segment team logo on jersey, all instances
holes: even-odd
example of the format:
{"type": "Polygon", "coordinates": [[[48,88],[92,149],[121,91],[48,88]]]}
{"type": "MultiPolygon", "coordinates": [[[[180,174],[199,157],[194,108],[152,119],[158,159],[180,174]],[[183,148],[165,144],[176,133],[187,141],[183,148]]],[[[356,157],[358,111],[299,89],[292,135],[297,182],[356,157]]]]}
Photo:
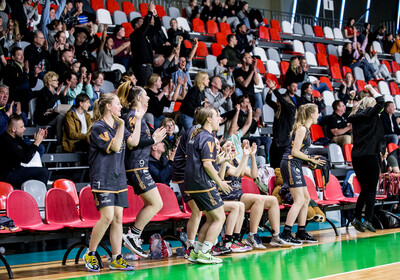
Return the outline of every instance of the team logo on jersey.
{"type": "Polygon", "coordinates": [[[105,131],[105,132],[99,135],[99,136],[103,141],[108,142],[110,139],[109,135],[107,131],[105,131]]]}
{"type": "Polygon", "coordinates": [[[300,173],[300,169],[296,167],[295,170],[297,173],[300,173]]]}
{"type": "Polygon", "coordinates": [[[210,153],[214,153],[213,152],[215,146],[215,142],[207,142],[210,152],[210,153]]]}
{"type": "Polygon", "coordinates": [[[130,126],[133,128],[136,122],[136,117],[129,117],[128,121],[129,121],[130,126]]]}
{"type": "Polygon", "coordinates": [[[146,133],[148,137],[151,137],[151,134],[149,129],[146,129],[146,133]]]}

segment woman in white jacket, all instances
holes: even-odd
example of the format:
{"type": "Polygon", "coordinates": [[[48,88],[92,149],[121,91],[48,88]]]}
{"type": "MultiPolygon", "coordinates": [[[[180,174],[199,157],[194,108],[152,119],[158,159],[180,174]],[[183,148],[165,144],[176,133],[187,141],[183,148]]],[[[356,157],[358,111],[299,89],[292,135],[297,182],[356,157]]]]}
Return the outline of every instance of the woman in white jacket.
{"type": "Polygon", "coordinates": [[[386,66],[385,65],[380,63],[378,58],[378,54],[375,51],[371,43],[366,48],[365,58],[373,67],[375,71],[375,73],[377,73],[378,78],[382,78],[387,79],[391,77],[391,76],[386,66]]]}

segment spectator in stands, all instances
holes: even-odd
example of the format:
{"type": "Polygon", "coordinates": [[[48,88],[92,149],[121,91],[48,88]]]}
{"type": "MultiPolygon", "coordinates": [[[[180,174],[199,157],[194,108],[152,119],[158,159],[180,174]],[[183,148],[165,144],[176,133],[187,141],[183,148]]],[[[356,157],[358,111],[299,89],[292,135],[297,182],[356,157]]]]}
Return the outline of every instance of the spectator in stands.
{"type": "Polygon", "coordinates": [[[293,56],[292,56],[289,62],[289,66],[285,75],[284,86],[286,87],[292,83],[302,83],[304,80],[305,73],[304,72],[300,65],[300,61],[299,57],[293,56]]]}
{"type": "Polygon", "coordinates": [[[317,91],[318,95],[314,95],[314,91],[312,83],[306,82],[302,84],[301,89],[301,104],[304,105],[302,104],[312,103],[318,106],[318,110],[320,114],[326,107],[322,94],[318,93],[317,91]]]}
{"type": "Polygon", "coordinates": [[[97,71],[93,73],[91,81],[92,81],[92,89],[93,95],[91,99],[90,100],[90,108],[92,108],[94,101],[100,98],[105,92],[101,88],[104,82],[104,74],[101,72],[97,71]]]}
{"type": "Polygon", "coordinates": [[[37,180],[43,182],[46,186],[49,174],[47,169],[43,167],[25,167],[21,166],[21,163],[29,163],[32,159],[38,150],[39,146],[47,134],[47,130],[41,129],[39,128],[34,137],[34,141],[32,145],[26,144],[23,139],[25,128],[23,120],[20,116],[12,115],[8,121],[8,127],[6,132],[0,138],[3,159],[0,163],[0,180],[11,184],[16,189],[20,189],[22,184],[23,183],[28,180],[37,180]]]}
{"type": "Polygon", "coordinates": [[[81,62],[83,66],[87,69],[92,69],[91,64],[92,62],[96,62],[96,58],[91,54],[100,46],[101,42],[100,38],[94,32],[93,26],[90,23],[88,26],[89,32],[83,28],[77,28],[74,34],[75,40],[74,49],[75,47],[75,58],[81,62]]]}
{"type": "Polygon", "coordinates": [[[22,35],[27,42],[31,39],[30,31],[25,23],[27,22],[27,19],[25,13],[23,9],[22,1],[7,0],[7,3],[11,11],[11,18],[15,19],[20,25],[20,27],[19,25],[21,37],[22,35]]]}
{"type": "Polygon", "coordinates": [[[75,39],[73,35],[74,31],[74,28],[69,31],[65,30],[65,25],[59,20],[54,20],[49,24],[49,28],[48,39],[47,37],[49,51],[52,53],[53,49],[57,51],[61,51],[65,49],[69,49],[69,47],[73,45],[75,41],[75,39]]]}
{"type": "Polygon", "coordinates": [[[0,41],[5,50],[4,51],[4,52],[7,57],[9,53],[10,53],[13,46],[18,44],[21,40],[23,37],[20,32],[19,24],[17,20],[12,18],[10,18],[7,24],[7,28],[4,37],[0,39],[0,41]]]}
{"type": "Polygon", "coordinates": [[[225,87],[225,91],[222,91],[222,83],[220,77],[216,76],[214,76],[210,78],[210,86],[205,89],[205,96],[209,101],[211,106],[212,106],[218,109],[221,114],[222,114],[233,109],[233,106],[231,97],[233,93],[233,92],[230,87],[225,87]]]}
{"type": "Polygon", "coordinates": [[[34,88],[37,82],[38,77],[39,73],[43,70],[43,66],[39,65],[34,70],[34,72],[30,72],[26,64],[24,66],[24,55],[22,49],[18,47],[14,47],[11,52],[11,58],[8,62],[7,66],[5,67],[3,80],[4,84],[8,86],[11,100],[21,102],[22,111],[28,112],[28,103],[32,96],[32,92],[31,88],[34,88]]]}
{"type": "Polygon", "coordinates": [[[237,12],[237,16],[243,25],[244,24],[247,28],[251,29],[250,24],[248,16],[249,5],[248,4],[246,1],[244,1],[241,3],[241,7],[238,13],[237,12]]]}
{"type": "Polygon", "coordinates": [[[222,16],[222,2],[221,4],[220,0],[213,0],[211,4],[211,19],[214,21],[221,22],[222,16]]]}
{"type": "Polygon", "coordinates": [[[363,42],[366,37],[369,37],[369,35],[371,31],[371,27],[370,23],[364,23],[364,29],[360,35],[359,37],[359,41],[362,42],[363,42]]]}
{"type": "Polygon", "coordinates": [[[252,52],[255,45],[255,40],[248,40],[247,35],[247,28],[245,24],[243,23],[241,23],[237,25],[236,30],[236,35],[237,43],[236,48],[240,53],[245,52],[252,52]]]}
{"type": "MultiPolygon", "coordinates": [[[[302,83],[307,82],[311,83],[313,87],[314,90],[316,90],[322,94],[325,91],[329,91],[329,88],[327,84],[325,83],[321,83],[317,78],[311,79],[309,74],[308,73],[309,68],[310,68],[305,57],[301,57],[303,58],[300,58],[300,62],[301,72],[304,73],[304,79],[302,82],[302,83]]],[[[303,85],[299,84],[298,83],[298,87],[300,87],[303,85]]]]}
{"type": "MultiPolygon", "coordinates": [[[[122,64],[125,68],[127,71],[132,63],[132,57],[130,45],[129,47],[125,49],[119,53],[114,55],[114,62],[117,63],[122,64]]],[[[112,37],[114,44],[112,48],[117,49],[124,44],[127,40],[125,37],[125,28],[121,25],[116,25],[113,31],[113,35],[112,37]]]]}
{"type": "Polygon", "coordinates": [[[274,111],[273,134],[273,140],[271,145],[270,154],[270,164],[272,168],[279,168],[282,157],[285,151],[289,144],[289,136],[291,131],[293,127],[296,111],[296,106],[293,97],[295,98],[295,92],[297,92],[297,83],[293,83],[293,90],[289,86],[287,92],[283,95],[277,90],[274,82],[270,80],[265,81],[270,89],[266,97],[266,102],[274,111]],[[278,100],[276,102],[272,101],[272,92],[278,100]]]}
{"type": "Polygon", "coordinates": [[[170,21],[170,27],[167,32],[168,38],[169,43],[174,47],[178,47],[178,45],[180,46],[180,50],[179,57],[185,57],[189,54],[189,50],[186,47],[183,40],[190,40],[190,36],[188,32],[181,26],[178,26],[178,21],[174,18],[173,17],[170,21]],[[182,38],[178,37],[181,36],[182,38]]]}
{"type": "Polygon", "coordinates": [[[35,31],[34,36],[33,43],[29,45],[25,48],[24,53],[25,62],[28,66],[30,72],[34,72],[36,67],[41,66],[43,71],[39,74],[39,78],[43,78],[44,74],[51,68],[49,60],[50,60],[50,55],[48,49],[47,41],[41,31],[35,31]]]}
{"type": "Polygon", "coordinates": [[[222,22],[225,22],[229,24],[232,30],[235,30],[237,25],[241,22],[240,21],[236,13],[237,8],[235,0],[225,0],[225,4],[223,5],[222,16],[222,22]]]}
{"type": "MultiPolygon", "coordinates": [[[[395,40],[394,39],[393,34],[389,33],[391,34],[387,34],[383,42],[383,50],[384,52],[389,54],[393,45],[395,40]]],[[[371,43],[373,42],[371,41],[370,41],[371,43]]]]}
{"type": "Polygon", "coordinates": [[[374,73],[376,73],[376,78],[380,78],[389,79],[391,76],[385,64],[381,64],[378,58],[378,54],[375,51],[371,43],[366,48],[365,57],[368,62],[374,69],[374,73]]]}
{"type": "Polygon", "coordinates": [[[39,91],[37,93],[36,107],[34,115],[34,122],[41,126],[51,126],[57,136],[57,144],[61,145],[63,133],[62,127],[63,127],[65,115],[61,112],[56,112],[59,110],[55,109],[61,104],[64,99],[62,92],[62,88],[63,84],[59,85],[58,76],[55,72],[50,71],[45,74],[43,79],[44,87],[39,91]]]}
{"type": "Polygon", "coordinates": [[[177,121],[178,113],[174,113],[175,101],[183,101],[187,93],[187,89],[185,87],[186,82],[184,78],[183,77],[179,77],[177,82],[177,86],[174,84],[171,77],[167,76],[162,78],[161,92],[171,101],[169,108],[165,107],[163,108],[163,112],[167,115],[176,119],[177,121]]]}
{"type": "MultiPolygon", "coordinates": [[[[48,32],[47,25],[52,21],[56,19],[60,19],[61,14],[64,9],[66,2],[66,0],[61,0],[60,4],[57,9],[57,11],[52,7],[50,7],[50,0],[45,0],[45,4],[43,8],[41,20],[39,27],[39,28],[43,33],[44,36],[47,40],[48,36],[48,32]]],[[[78,2],[81,0],[77,0],[74,2],[78,2]]]]}
{"type": "Polygon", "coordinates": [[[265,25],[263,17],[259,9],[251,9],[248,15],[249,20],[251,29],[256,29],[260,26],[264,26],[269,27],[269,25],[265,25]]]}
{"type": "Polygon", "coordinates": [[[176,149],[170,151],[168,156],[163,155],[165,151],[165,146],[163,142],[158,142],[160,143],[153,144],[151,148],[151,154],[149,160],[149,171],[154,181],[154,182],[169,185],[171,180],[172,174],[172,165],[175,155],[176,149]]]}
{"type": "Polygon", "coordinates": [[[355,23],[355,19],[353,18],[349,18],[347,22],[347,24],[344,29],[344,35],[345,39],[349,39],[351,40],[354,36],[357,37],[359,36],[359,33],[357,29],[354,25],[355,23]]]}
{"type": "Polygon", "coordinates": [[[8,126],[8,121],[11,116],[12,115],[16,115],[21,117],[25,125],[28,123],[28,120],[25,113],[21,111],[21,103],[12,101],[11,104],[8,104],[9,96],[9,90],[8,86],[4,85],[0,85],[0,135],[1,135],[7,130],[8,126]]]}
{"type": "Polygon", "coordinates": [[[240,56],[240,52],[235,48],[238,43],[236,36],[232,34],[231,34],[227,36],[227,40],[228,44],[222,51],[221,55],[222,55],[228,59],[227,66],[230,67],[234,67],[238,68],[242,67],[240,56]]]}
{"type": "MultiPolygon", "coordinates": [[[[32,27],[32,24],[33,22],[38,20],[38,5],[40,5],[41,4],[37,1],[34,3],[33,3],[33,0],[23,0],[23,9],[25,13],[27,21],[24,23],[28,26],[32,27]]],[[[47,0],[49,1],[51,0],[47,0]]]]}
{"type": "Polygon", "coordinates": [[[122,76],[121,70],[113,70],[111,69],[114,62],[114,56],[126,50],[130,47],[131,42],[127,41],[116,49],[112,49],[114,44],[112,37],[107,37],[107,34],[106,34],[108,26],[109,25],[105,24],[101,40],[101,44],[97,50],[97,56],[98,68],[104,75],[105,80],[107,80],[117,85],[122,76]]]}
{"type": "Polygon", "coordinates": [[[57,73],[59,77],[62,77],[63,76],[65,72],[71,72],[71,67],[73,64],[73,53],[71,50],[67,49],[64,50],[60,52],[60,60],[56,62],[54,69],[54,73],[55,71],[57,73]]]}
{"type": "Polygon", "coordinates": [[[347,118],[345,115],[346,107],[342,100],[335,100],[332,105],[334,112],[331,116],[328,122],[328,137],[332,139],[332,141],[342,146],[346,144],[352,144],[353,141],[352,136],[352,124],[348,122],[347,118]]]}
{"type": "Polygon", "coordinates": [[[165,128],[166,132],[166,136],[163,140],[164,146],[165,144],[165,149],[164,156],[168,156],[170,152],[174,151],[177,147],[179,143],[180,138],[175,132],[175,121],[171,118],[164,118],[161,123],[161,126],[165,128]]]}
{"type": "Polygon", "coordinates": [[[189,0],[189,6],[186,6],[185,10],[186,16],[187,19],[191,22],[193,18],[198,18],[200,17],[199,8],[197,5],[197,0],[189,0]]]}
{"type": "MultiPolygon", "coordinates": [[[[251,105],[256,108],[262,108],[263,103],[262,101],[262,97],[260,93],[256,93],[254,87],[259,84],[259,78],[257,70],[257,66],[256,59],[252,58],[250,54],[246,52],[241,55],[241,61],[242,65],[241,68],[236,69],[233,73],[235,78],[237,88],[241,91],[243,95],[249,97],[251,102],[251,105]]],[[[238,95],[238,91],[236,91],[236,95],[238,95]]]]}
{"type": "Polygon", "coordinates": [[[67,0],[64,8],[61,14],[59,19],[66,24],[67,28],[70,29],[69,22],[67,22],[71,19],[72,15],[72,10],[74,6],[73,4],[73,0],[67,0]]]}
{"type": "Polygon", "coordinates": [[[392,143],[398,145],[400,137],[400,129],[397,122],[396,117],[394,114],[395,112],[395,106],[393,102],[391,101],[387,101],[384,105],[384,111],[381,113],[380,118],[381,121],[384,129],[385,139],[387,144],[392,143]]]}
{"type": "Polygon", "coordinates": [[[353,76],[351,72],[347,72],[349,73],[346,73],[343,81],[339,88],[338,95],[340,100],[346,105],[348,101],[350,98],[350,92],[354,91],[355,95],[357,93],[357,89],[353,76]]]}
{"type": "Polygon", "coordinates": [[[74,106],[69,110],[65,116],[65,123],[62,144],[63,150],[66,152],[77,152],[75,151],[87,152],[89,148],[88,138],[89,140],[88,130],[91,126],[91,116],[87,112],[90,106],[90,98],[85,94],[79,94],[76,98],[74,106]]]}
{"type": "Polygon", "coordinates": [[[160,16],[159,18],[157,14],[155,14],[152,18],[150,22],[148,33],[147,32],[148,39],[151,44],[153,49],[156,54],[161,54],[165,55],[169,54],[172,48],[170,43],[162,28],[161,29],[162,26],[160,16]]]}
{"type": "Polygon", "coordinates": [[[342,66],[346,66],[351,68],[354,72],[354,67],[361,67],[365,76],[366,81],[367,81],[371,80],[374,73],[373,69],[365,59],[362,58],[364,57],[358,53],[360,52],[356,49],[357,47],[357,42],[355,37],[354,36],[353,43],[345,43],[343,49],[341,58],[342,66]],[[355,62],[353,61],[357,59],[355,62]]]}
{"type": "Polygon", "coordinates": [[[196,76],[194,82],[194,87],[190,88],[180,108],[181,116],[181,122],[186,132],[192,127],[194,118],[194,112],[196,108],[204,105],[205,99],[205,95],[204,91],[205,87],[209,86],[209,78],[207,72],[200,71],[196,76]]]}
{"type": "Polygon", "coordinates": [[[162,54],[155,54],[153,64],[153,73],[159,74],[162,78],[169,76],[174,72],[178,70],[179,56],[179,46],[173,48],[170,55],[166,57],[162,54]]]}
{"type": "Polygon", "coordinates": [[[181,56],[179,59],[178,70],[172,73],[172,79],[175,85],[177,86],[177,82],[179,77],[181,77],[186,81],[185,88],[187,89],[193,86],[191,80],[190,76],[189,71],[192,65],[192,61],[197,49],[198,45],[198,39],[194,37],[194,42],[193,47],[189,54],[187,58],[181,56]]]}
{"type": "Polygon", "coordinates": [[[384,38],[385,38],[386,26],[382,25],[374,32],[373,32],[369,39],[370,42],[377,41],[382,45],[384,38]]]}
{"type": "Polygon", "coordinates": [[[140,17],[136,18],[131,21],[131,24],[134,29],[134,31],[130,36],[131,47],[133,56],[133,71],[135,72],[137,80],[137,85],[141,86],[145,85],[148,78],[153,72],[152,66],[154,58],[153,53],[153,49],[150,43],[147,38],[149,29],[150,23],[152,19],[153,15],[156,15],[156,11],[155,6],[152,1],[148,6],[148,12],[144,19],[140,17]]]}
{"type": "Polygon", "coordinates": [[[221,79],[223,85],[228,85],[234,88],[235,84],[235,80],[233,75],[234,67],[226,67],[228,62],[228,58],[222,54],[217,57],[217,60],[218,64],[214,69],[214,76],[219,76],[221,79]]]}
{"type": "Polygon", "coordinates": [[[74,105],[75,99],[79,94],[84,93],[91,99],[92,97],[93,99],[93,94],[92,87],[90,83],[91,82],[92,74],[90,73],[86,75],[81,75],[78,82],[76,75],[71,72],[67,72],[65,73],[64,74],[64,84],[62,87],[62,91],[63,95],[65,98],[66,103],[70,105],[74,105]]]}
{"type": "Polygon", "coordinates": [[[390,50],[390,54],[393,55],[396,53],[400,53],[400,35],[398,34],[397,33],[393,44],[392,45],[391,49],[390,50]]]}
{"type": "Polygon", "coordinates": [[[211,5],[210,0],[202,0],[202,3],[200,9],[199,8],[200,14],[200,18],[203,22],[204,24],[209,20],[211,20],[211,11],[210,7],[211,5]]]}
{"type": "Polygon", "coordinates": [[[81,0],[75,0],[75,6],[74,4],[75,9],[76,10],[72,11],[72,15],[69,19],[67,28],[70,29],[74,27],[75,28],[83,28],[90,32],[92,28],[95,32],[92,34],[96,34],[98,29],[98,22],[94,16],[90,13],[86,11],[83,10],[83,1],[81,0]]]}

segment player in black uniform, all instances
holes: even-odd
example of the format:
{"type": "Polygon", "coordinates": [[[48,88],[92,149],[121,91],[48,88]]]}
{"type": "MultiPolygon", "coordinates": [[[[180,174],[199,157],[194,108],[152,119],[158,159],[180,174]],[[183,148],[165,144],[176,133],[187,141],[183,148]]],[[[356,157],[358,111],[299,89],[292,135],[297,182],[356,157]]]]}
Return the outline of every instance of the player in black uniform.
{"type": "Polygon", "coordinates": [[[144,119],[136,117],[137,111],[140,110],[147,111],[149,98],[145,90],[140,87],[130,87],[131,81],[127,81],[119,87],[125,88],[125,91],[119,91],[121,101],[124,107],[130,110],[124,116],[126,128],[130,131],[139,131],[138,139],[138,143],[131,148],[127,149],[125,161],[126,174],[129,184],[133,187],[136,194],[141,196],[145,206],[140,210],[132,227],[127,234],[123,234],[124,246],[141,257],[145,257],[149,256],[142,250],[140,235],[144,228],[163,206],[162,200],[155,183],[148,170],[148,163],[151,149],[151,145],[161,142],[164,138],[166,134],[166,130],[162,127],[158,129],[151,135],[148,127],[144,119]]]}
{"type": "Polygon", "coordinates": [[[311,145],[311,141],[309,129],[312,124],[317,122],[318,116],[318,107],[314,104],[309,103],[299,107],[297,111],[294,125],[291,134],[290,145],[286,150],[282,159],[280,167],[284,183],[289,187],[294,202],[288,213],[284,229],[279,235],[282,240],[290,245],[302,245],[303,242],[314,243],[319,242],[305,231],[307,212],[310,198],[302,170],[302,163],[311,162],[318,165],[323,165],[326,161],[316,158],[311,158],[308,154],[308,149],[311,145]],[[297,217],[298,221],[298,230],[294,239],[291,233],[291,229],[297,217]]]}
{"type": "Polygon", "coordinates": [[[187,145],[187,158],[184,178],[187,185],[187,189],[186,193],[192,197],[200,211],[203,211],[206,217],[206,222],[201,228],[198,234],[198,240],[195,248],[191,251],[189,259],[191,261],[201,263],[221,263],[222,260],[211,255],[210,251],[221,230],[225,220],[225,214],[223,208],[223,203],[217,189],[217,184],[223,192],[229,193],[231,188],[227,183],[222,181],[219,177],[215,167],[216,162],[216,146],[212,132],[219,130],[220,117],[214,108],[209,107],[199,110],[197,117],[198,125],[192,133],[187,145]]]}
{"type": "MultiPolygon", "coordinates": [[[[125,141],[130,146],[136,145],[136,138],[124,126],[124,121],[120,118],[122,105],[116,95],[110,93],[103,95],[100,99],[96,101],[94,108],[94,123],[90,130],[90,140],[89,159],[91,188],[94,194],[96,205],[100,212],[101,216],[99,220],[93,228],[88,249],[83,258],[86,267],[89,271],[98,272],[100,269],[95,253],[98,245],[110,225],[110,241],[112,249],[112,256],[113,260],[110,264],[110,269],[133,270],[133,266],[129,265],[122,257],[121,253],[122,235],[122,224],[123,208],[128,207],[127,186],[126,181],[124,161],[125,153],[125,141]]],[[[145,113],[139,111],[136,116],[140,118],[145,113]]]]}

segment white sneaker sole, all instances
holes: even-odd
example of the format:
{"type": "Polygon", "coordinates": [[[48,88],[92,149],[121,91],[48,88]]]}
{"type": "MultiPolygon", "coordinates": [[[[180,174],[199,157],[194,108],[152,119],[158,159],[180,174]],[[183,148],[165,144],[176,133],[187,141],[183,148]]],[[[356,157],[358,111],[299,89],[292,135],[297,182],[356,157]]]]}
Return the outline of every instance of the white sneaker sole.
{"type": "Polygon", "coordinates": [[[139,256],[143,258],[148,258],[148,254],[143,253],[137,250],[132,246],[131,245],[129,241],[125,240],[125,238],[123,238],[124,240],[123,246],[132,252],[139,256]]]}
{"type": "Polygon", "coordinates": [[[221,259],[217,260],[211,260],[197,259],[197,263],[204,264],[217,264],[222,263],[222,260],[221,259]]]}

